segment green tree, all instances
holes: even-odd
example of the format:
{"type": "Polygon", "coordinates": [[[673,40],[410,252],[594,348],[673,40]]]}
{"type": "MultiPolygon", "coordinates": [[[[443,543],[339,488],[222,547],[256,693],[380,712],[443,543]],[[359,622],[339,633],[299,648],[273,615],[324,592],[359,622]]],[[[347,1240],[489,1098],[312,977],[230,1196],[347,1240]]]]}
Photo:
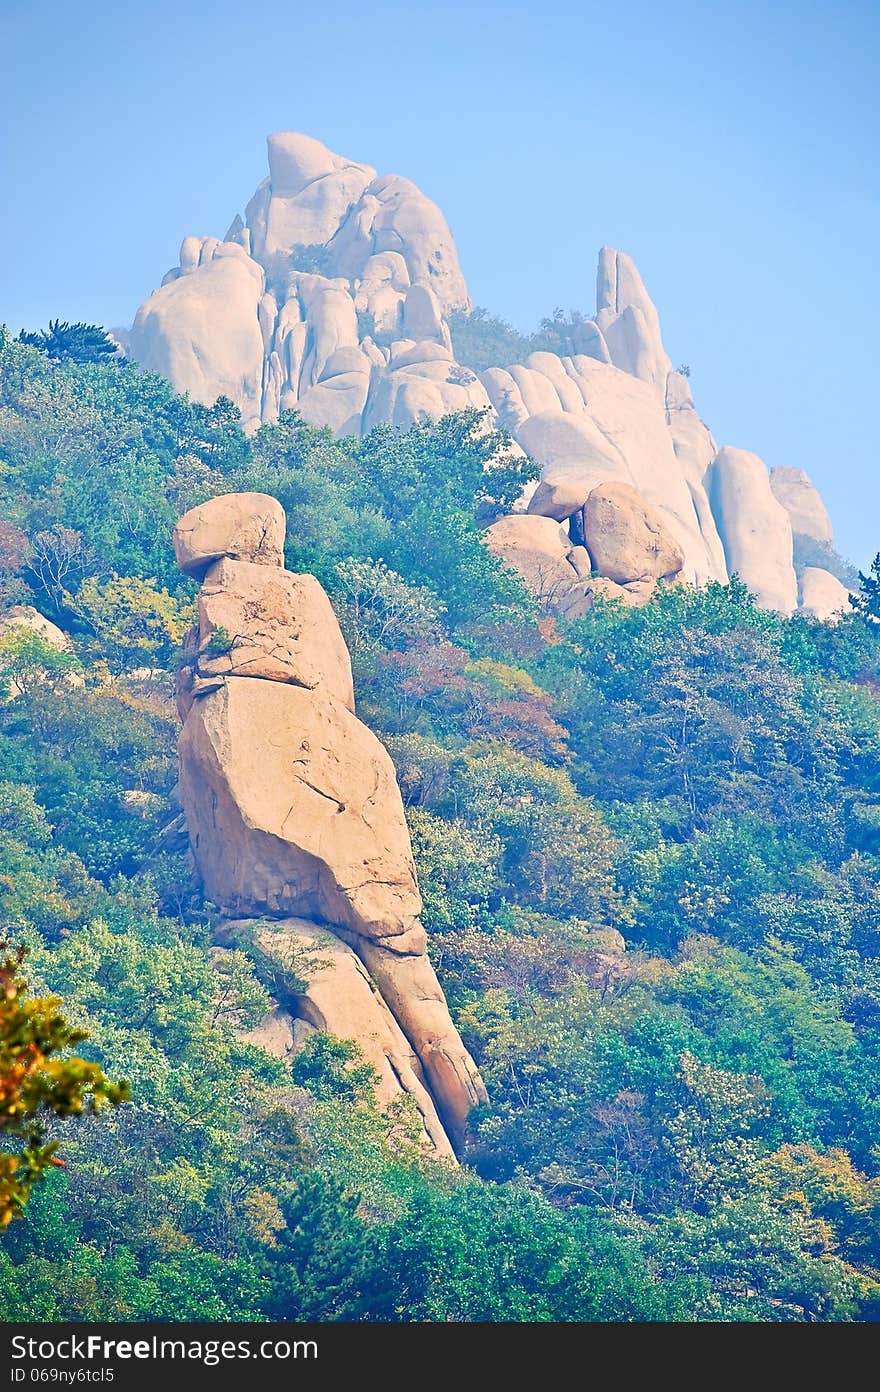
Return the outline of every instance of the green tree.
{"type": "Polygon", "coordinates": [[[0,689],[7,700],[17,696],[38,694],[41,689],[52,689],[68,681],[72,673],[80,671],[80,664],[73,652],[59,647],[45,638],[39,631],[23,625],[11,624],[0,633],[0,689]]]}
{"type": "Polygon", "coordinates": [[[55,319],[49,322],[48,328],[35,333],[20,332],[19,342],[38,348],[52,360],[79,363],[103,362],[121,356],[119,347],[101,327],[81,322],[72,324],[55,319]]]}
{"type": "Polygon", "coordinates": [[[287,1321],[333,1321],[359,1319],[382,1302],[382,1291],[375,1288],[373,1273],[375,1239],[358,1214],[359,1195],[346,1193],[339,1183],[314,1172],[304,1174],[280,1205],[284,1224],[264,1250],[264,1268],[270,1287],[263,1306],[266,1318],[287,1321]]]}
{"type": "Polygon", "coordinates": [[[54,997],[28,999],[28,985],[20,973],[25,951],[11,952],[2,944],[0,967],[0,1132],[15,1145],[13,1151],[0,1151],[0,1230],[22,1213],[33,1185],[51,1165],[63,1163],[58,1156],[59,1140],[47,1140],[47,1117],[77,1117],[85,1112],[96,1113],[106,1104],[117,1105],[130,1097],[127,1082],[111,1083],[98,1065],[66,1053],[89,1036],[70,1027],[61,1012],[61,1002],[54,997]]]}

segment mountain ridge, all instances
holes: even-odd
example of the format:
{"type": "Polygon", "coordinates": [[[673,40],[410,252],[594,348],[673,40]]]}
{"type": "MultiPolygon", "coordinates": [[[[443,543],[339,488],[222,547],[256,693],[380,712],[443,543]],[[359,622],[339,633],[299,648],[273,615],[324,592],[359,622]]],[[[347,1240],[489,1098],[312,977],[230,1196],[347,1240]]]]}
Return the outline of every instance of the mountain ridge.
{"type": "MultiPolygon", "coordinates": [[[[554,512],[576,547],[581,539],[575,517],[596,485],[614,480],[631,485],[684,553],[680,578],[699,585],[737,573],[767,608],[829,618],[848,606],[848,588],[820,565],[804,586],[794,563],[795,536],[830,547],[834,537],[824,505],[805,474],[783,469],[774,481],[758,455],[717,443],[697,412],[686,373],[674,369],[663,344],[659,315],[630,256],[607,245],[599,251],[595,316],[569,325],[570,353],[530,352],[523,363],[500,363],[477,373],[456,361],[450,319],[473,309],[450,230],[440,209],[409,180],[345,159],[307,135],[277,133],[268,137],[269,173],[223,239],[184,237],[178,264],[140,307],[123,344],[130,355],[206,406],[225,394],[236,404],[250,433],[295,408],[311,426],[328,426],[336,436],[365,434],[379,423],[405,429],[458,410],[477,409],[538,461],[546,485],[564,484],[573,506],[567,517],[554,512]]],[[[584,611],[600,592],[583,579],[596,567],[551,550],[535,561],[534,528],[518,537],[515,525],[499,554],[535,588],[537,569],[553,571],[553,592],[538,596],[569,616],[584,611]]],[[[652,593],[634,573],[614,596],[638,604],[652,593]]],[[[541,499],[524,497],[520,511],[541,512],[541,499]]]]}

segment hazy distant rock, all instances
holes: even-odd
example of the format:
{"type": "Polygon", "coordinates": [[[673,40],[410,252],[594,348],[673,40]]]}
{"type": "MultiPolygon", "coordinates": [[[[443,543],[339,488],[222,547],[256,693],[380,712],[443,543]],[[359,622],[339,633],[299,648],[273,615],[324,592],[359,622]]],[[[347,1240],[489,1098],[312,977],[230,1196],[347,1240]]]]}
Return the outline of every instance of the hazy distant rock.
{"type": "Polygon", "coordinates": [[[223,257],[209,262],[154,292],[138,311],[128,339],[128,354],[146,367],[169,378],[178,391],[188,393],[195,401],[212,406],[219,395],[226,395],[240,409],[244,425],[254,427],[260,423],[264,347],[258,321],[258,307],[263,294],[262,268],[244,258],[223,257]]]}
{"type": "MultiPolygon", "coordinates": [[[[248,432],[294,408],[313,426],[328,426],[336,437],[364,434],[381,423],[403,430],[463,409],[483,410],[487,427],[500,426],[541,465],[542,481],[515,509],[563,519],[576,513],[594,487],[613,480],[630,485],[649,508],[655,508],[684,558],[682,577],[690,583],[727,582],[729,556],[751,570],[760,591],[784,606],[793,603],[788,540],[761,487],[760,544],[749,543],[752,515],[735,516],[751,495],[728,477],[712,434],[696,410],[687,375],[674,370],[664,348],[658,313],[630,256],[605,246],[598,256],[596,316],[568,327],[573,353],[532,352],[523,363],[498,363],[477,374],[453,360],[448,314],[471,307],[454,242],[441,210],[407,179],[344,158],[308,136],[280,132],[268,138],[270,172],[222,242],[213,237],[185,237],[178,264],[140,310],[125,344],[127,352],[206,404],[223,392],[239,406],[248,432]]],[[[788,513],[795,533],[830,542],[831,526],[819,496],[800,469],[775,470],[771,488],[788,513]]]]}
{"type": "Polygon", "coordinates": [[[831,620],[851,611],[850,591],[839,579],[826,570],[816,567],[806,567],[801,573],[799,580],[800,602],[798,611],[821,620],[831,620]]]}
{"type": "MultiPolygon", "coordinates": [[[[556,359],[568,386],[577,390],[577,403],[560,389],[561,379],[554,368],[552,376],[546,375],[548,355],[534,354],[528,360],[530,375],[542,378],[547,390],[552,391],[555,407],[526,417],[513,429],[517,440],[540,464],[545,481],[563,497],[566,483],[570,498],[580,492],[583,498],[600,483],[611,480],[630,484],[647,503],[657,508],[685,557],[685,578],[698,583],[727,578],[723,552],[702,481],[685,476],[666,422],[665,404],[652,387],[617,369],[584,356],[556,359]]],[[[495,406],[503,387],[498,374],[482,374],[495,406]]]]}
{"type": "Polygon", "coordinates": [[[833,544],[833,530],[830,518],[817,490],[804,470],[788,466],[779,466],[770,471],[771,490],[788,513],[794,534],[809,537],[821,543],[833,544]]]}
{"type": "Polygon", "coordinates": [[[663,390],[672,365],[663,347],[659,316],[630,257],[609,247],[600,250],[597,277],[597,305],[596,322],[615,366],[663,390]]]}
{"type": "Polygon", "coordinates": [[[455,243],[440,209],[407,179],[397,175],[386,175],[372,181],[335,240],[333,250],[336,272],[351,279],[359,279],[373,254],[397,251],[405,261],[411,284],[426,286],[435,294],[444,311],[470,308],[470,301],[460,268],[455,243]]]}
{"type": "Polygon", "coordinates": [[[578,576],[568,559],[571,543],[565,528],[548,516],[516,514],[500,518],[484,532],[484,540],[490,551],[519,573],[532,593],[542,600],[557,600],[572,587],[578,576]]]}
{"type": "Polygon", "coordinates": [[[448,328],[444,320],[440,303],[435,293],[428,286],[417,284],[408,288],[403,308],[403,336],[418,341],[429,341],[434,340],[446,347],[452,357],[451,340],[448,328]]]}
{"type": "Polygon", "coordinates": [[[383,371],[374,370],[370,391],[362,422],[363,434],[377,424],[388,423],[406,430],[415,424],[438,419],[445,414],[472,408],[485,409],[490,403],[482,384],[476,375],[456,365],[448,349],[433,341],[414,342],[401,340],[393,346],[388,367],[383,371]]]}
{"type": "Polygon", "coordinates": [[[789,515],[773,494],[767,469],[759,457],[745,450],[725,446],[718,454],[711,470],[712,504],[724,545],[729,571],[737,574],[755,595],[762,606],[790,615],[797,605],[797,582],[793,565],[792,532],[789,515]]]}
{"type": "Polygon", "coordinates": [[[269,178],[257,191],[246,210],[247,224],[251,234],[251,253],[261,261],[290,254],[294,247],[324,245],[337,232],[343,220],[375,175],[374,170],[336,155],[315,139],[296,133],[279,133],[268,136],[269,178]]]}
{"type": "Polygon", "coordinates": [[[223,558],[208,570],[198,594],[198,655],[195,665],[199,677],[238,676],[292,683],[313,691],[326,693],[354,712],[351,662],[330,601],[315,576],[278,570],[267,573],[266,566],[223,558]],[[229,646],[216,652],[209,646],[219,633],[227,635],[229,646]]]}
{"type": "Polygon", "coordinates": [[[565,521],[582,507],[588,495],[584,485],[575,478],[562,477],[558,479],[546,478],[539,482],[528,504],[528,513],[552,518],[560,522],[565,521]]]}

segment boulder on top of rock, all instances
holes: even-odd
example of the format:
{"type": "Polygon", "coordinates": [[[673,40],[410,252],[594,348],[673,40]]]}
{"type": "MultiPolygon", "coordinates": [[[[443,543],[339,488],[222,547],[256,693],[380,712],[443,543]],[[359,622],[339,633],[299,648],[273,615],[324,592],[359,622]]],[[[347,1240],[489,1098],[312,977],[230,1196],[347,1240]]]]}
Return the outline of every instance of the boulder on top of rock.
{"type": "Polygon", "coordinates": [[[357,1040],[379,1071],[380,1087],[414,1096],[426,1134],[439,1154],[452,1154],[443,1125],[462,1141],[470,1108],[486,1099],[485,1087],[455,1027],[426,950],[419,892],[403,805],[390,758],[373,733],[354,716],[349,657],[327,597],[315,578],[283,570],[284,514],[275,500],[260,494],[223,496],[186,514],[174,535],[182,568],[202,577],[198,624],[187,637],[188,662],[178,673],[178,704],[184,723],[179,745],[179,792],[194,862],[208,898],[229,913],[308,918],[326,933],[332,958],[309,1007],[312,1024],[357,1040]]]}
{"type": "Polygon", "coordinates": [[[225,557],[265,566],[284,567],[283,551],[286,522],[284,509],[277,500],[266,494],[246,492],[218,496],[191,509],[178,520],[172,535],[178,565],[188,575],[201,579],[215,562],[225,557]]]}
{"type": "Polygon", "coordinates": [[[547,478],[538,482],[529,501],[527,510],[529,514],[534,514],[554,519],[559,522],[567,520],[582,507],[589,492],[589,485],[582,482],[575,476],[563,476],[558,478],[547,478]]]}
{"type": "Polygon", "coordinates": [[[659,512],[641,498],[634,488],[627,484],[611,481],[599,485],[590,492],[583,509],[583,528],[585,544],[599,574],[619,584],[673,578],[681,572],[685,561],[682,549],[672,536],[659,512]]]}
{"type": "Polygon", "coordinates": [[[577,573],[567,558],[572,545],[564,527],[551,518],[530,513],[510,515],[500,518],[485,530],[483,539],[489,550],[506,564],[519,573],[532,593],[542,600],[556,602],[577,579],[577,573]]]}

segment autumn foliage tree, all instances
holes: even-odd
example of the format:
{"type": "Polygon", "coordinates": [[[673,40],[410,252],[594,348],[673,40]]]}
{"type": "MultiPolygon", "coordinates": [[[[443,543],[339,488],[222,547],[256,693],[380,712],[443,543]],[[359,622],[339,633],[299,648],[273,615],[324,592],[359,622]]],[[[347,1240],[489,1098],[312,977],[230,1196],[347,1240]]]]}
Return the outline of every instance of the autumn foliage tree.
{"type": "Polygon", "coordinates": [[[24,950],[10,951],[3,946],[0,964],[0,1134],[12,1142],[12,1149],[0,1151],[0,1231],[22,1213],[34,1183],[51,1167],[65,1163],[57,1155],[59,1141],[46,1139],[48,1118],[96,1114],[104,1105],[122,1103],[130,1095],[126,1082],[112,1083],[97,1064],[68,1054],[66,1050],[88,1038],[84,1032],[72,1029],[61,1012],[61,1002],[55,997],[28,997],[28,984],[21,975],[24,950]]]}

